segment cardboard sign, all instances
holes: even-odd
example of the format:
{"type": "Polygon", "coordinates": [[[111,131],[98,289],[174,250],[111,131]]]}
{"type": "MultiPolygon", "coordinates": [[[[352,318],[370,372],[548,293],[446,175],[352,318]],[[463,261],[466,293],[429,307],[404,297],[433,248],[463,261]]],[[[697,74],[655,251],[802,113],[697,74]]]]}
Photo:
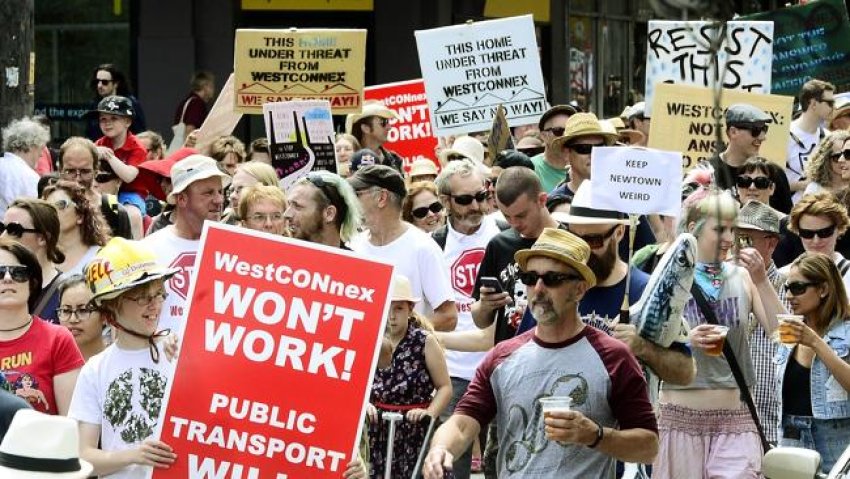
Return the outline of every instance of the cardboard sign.
{"type": "Polygon", "coordinates": [[[261,114],[263,103],[313,99],[329,101],[335,115],[359,112],[362,105],[362,93],[364,85],[366,30],[269,30],[237,29],[234,52],[235,93],[236,111],[250,114],[261,114]]]}
{"type": "Polygon", "coordinates": [[[651,116],[653,98],[657,85],[664,82],[707,87],[714,87],[715,76],[725,71],[722,80],[722,88],[737,89],[755,93],[771,93],[771,62],[773,55],[773,22],[729,21],[721,47],[716,57],[718,71],[714,73],[712,64],[715,60],[709,52],[708,45],[714,42],[719,34],[713,23],[705,21],[667,21],[651,20],[648,27],[645,95],[647,116],[651,116]]]}
{"type": "Polygon", "coordinates": [[[275,103],[267,103],[262,106],[272,165],[281,181],[281,186],[286,190],[310,171],[319,170],[337,171],[336,164],[334,133],[331,111],[328,101],[295,101],[275,103]]]}
{"type": "Polygon", "coordinates": [[[539,58],[532,15],[524,16],[460,25],[415,32],[420,63],[435,131],[438,136],[444,136],[489,130],[498,105],[505,105],[510,127],[535,123],[548,108],[539,58]]]}
{"type": "Polygon", "coordinates": [[[679,217],[681,207],[682,157],[681,153],[630,147],[600,147],[592,149],[591,174],[593,181],[591,205],[595,208],[622,212],[632,214],[658,214],[679,217]]]}
{"type": "MultiPolygon", "coordinates": [[[[766,137],[760,148],[759,155],[785,168],[793,99],[785,96],[748,93],[741,90],[723,90],[721,108],[714,109],[714,92],[707,88],[668,84],[658,84],[654,100],[655,111],[652,116],[648,146],[655,149],[682,152],[683,167],[686,171],[695,166],[698,161],[710,159],[715,151],[716,134],[715,129],[715,119],[720,118],[720,128],[724,143],[728,140],[725,135],[725,111],[731,105],[738,103],[747,103],[759,108],[772,117],[766,137]]],[[[725,145],[720,145],[717,151],[725,150],[725,145]]]]}
{"type": "Polygon", "coordinates": [[[399,120],[391,120],[390,129],[387,136],[388,140],[383,146],[400,155],[404,159],[405,167],[409,167],[412,162],[419,159],[433,159],[437,140],[432,131],[431,120],[425,93],[425,89],[423,79],[414,80],[365,87],[364,94],[365,100],[378,100],[391,109],[399,116],[399,120]]]}
{"type": "Polygon", "coordinates": [[[776,94],[797,95],[804,82],[814,78],[834,83],[838,91],[850,91],[850,22],[844,0],[820,0],[808,3],[742,17],[751,20],[774,21],[774,40],[772,70],[772,93],[776,94]]]}
{"type": "Polygon", "coordinates": [[[222,136],[230,136],[243,115],[234,111],[234,92],[233,87],[234,75],[231,73],[221,90],[214,104],[197,133],[197,139],[195,148],[203,154],[208,154],[209,149],[213,142],[222,136]]]}
{"type": "Polygon", "coordinates": [[[156,469],[153,478],[339,478],[356,450],[386,317],[392,265],[357,258],[350,252],[221,224],[208,222],[203,232],[192,298],[174,377],[168,384],[158,436],[178,453],[177,461],[168,469],[156,469]]]}
{"type": "Polygon", "coordinates": [[[514,149],[511,133],[506,118],[506,109],[501,105],[499,105],[491,127],[487,142],[488,152],[488,156],[484,162],[487,166],[492,166],[498,153],[507,148],[514,149]]]}

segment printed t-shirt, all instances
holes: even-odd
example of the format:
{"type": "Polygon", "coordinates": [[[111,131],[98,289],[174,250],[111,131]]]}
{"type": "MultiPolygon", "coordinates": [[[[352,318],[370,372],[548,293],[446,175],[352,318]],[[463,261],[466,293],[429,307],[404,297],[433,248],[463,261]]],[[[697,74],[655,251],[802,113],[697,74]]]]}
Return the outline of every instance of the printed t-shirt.
{"type": "Polygon", "coordinates": [[[200,240],[189,240],[178,237],[173,225],[157,231],[141,240],[145,244],[154,251],[157,256],[157,262],[161,267],[176,268],[180,270],[165,282],[165,288],[168,296],[164,302],[158,326],[159,330],[169,329],[178,335],[182,334],[187,312],[186,304],[190,287],[190,281],[200,244],[200,240]]]}

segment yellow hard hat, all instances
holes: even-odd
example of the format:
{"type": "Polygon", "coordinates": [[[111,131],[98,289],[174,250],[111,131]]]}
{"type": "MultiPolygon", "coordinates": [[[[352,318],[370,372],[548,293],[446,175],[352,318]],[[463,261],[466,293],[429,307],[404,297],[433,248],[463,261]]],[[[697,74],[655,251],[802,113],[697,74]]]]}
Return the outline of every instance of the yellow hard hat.
{"type": "Polygon", "coordinates": [[[163,268],[157,262],[157,258],[153,251],[144,244],[119,237],[115,237],[99,250],[94,259],[85,266],[84,273],[86,282],[93,294],[92,301],[98,306],[103,299],[112,299],[119,296],[122,292],[158,279],[167,279],[179,271],[175,268],[163,268]]]}

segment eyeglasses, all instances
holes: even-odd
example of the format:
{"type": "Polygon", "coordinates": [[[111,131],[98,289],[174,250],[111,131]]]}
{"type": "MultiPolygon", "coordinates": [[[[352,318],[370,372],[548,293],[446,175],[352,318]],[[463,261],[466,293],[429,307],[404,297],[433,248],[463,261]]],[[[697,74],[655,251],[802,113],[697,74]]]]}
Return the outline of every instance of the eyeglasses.
{"type": "Polygon", "coordinates": [[[616,230],[618,226],[614,226],[607,232],[602,234],[598,234],[580,235],[574,232],[571,232],[586,242],[591,249],[596,249],[600,248],[605,245],[606,240],[612,236],[616,230]]]}
{"type": "Polygon", "coordinates": [[[28,267],[23,265],[2,265],[0,268],[0,280],[4,279],[8,273],[11,278],[14,282],[21,283],[27,282],[30,278],[30,273],[28,267]]]}
{"type": "Polygon", "coordinates": [[[784,285],[787,292],[795,296],[803,295],[809,287],[816,286],[820,283],[818,283],[797,281],[787,281],[784,285]]]}
{"type": "Polygon", "coordinates": [[[768,125],[764,124],[736,124],[738,125],[731,125],[740,130],[744,130],[749,131],[751,135],[755,138],[760,136],[763,131],[766,135],[768,131],[768,125]]]}
{"type": "Polygon", "coordinates": [[[834,108],[835,100],[836,99],[820,99],[817,101],[828,104],[829,106],[834,108]]]}
{"type": "Polygon", "coordinates": [[[71,319],[72,315],[76,316],[78,320],[83,321],[88,320],[91,314],[97,311],[95,308],[90,307],[86,306],[86,307],[75,308],[69,307],[61,307],[57,309],[57,315],[60,320],[67,321],[71,319]]]}
{"type": "Polygon", "coordinates": [[[86,177],[90,177],[93,173],[93,169],[63,169],[61,173],[63,177],[67,178],[86,177]]]}
{"type": "Polygon", "coordinates": [[[573,144],[566,147],[581,155],[590,155],[594,147],[601,147],[605,144],[573,144]]]}
{"type": "Polygon", "coordinates": [[[564,127],[549,127],[551,128],[546,128],[542,131],[548,132],[555,136],[563,136],[565,129],[564,127]]]}
{"type": "Polygon", "coordinates": [[[455,154],[453,153],[446,156],[447,161],[459,161],[468,159],[467,157],[461,154],[455,154]]]}
{"type": "Polygon", "coordinates": [[[478,201],[476,202],[480,203],[484,202],[489,197],[488,191],[483,190],[474,194],[456,195],[449,195],[458,205],[465,206],[471,204],[473,200],[478,201]]]}
{"type": "Polygon", "coordinates": [[[738,176],[736,179],[736,183],[737,187],[742,188],[749,188],[753,185],[755,185],[755,188],[761,190],[768,189],[773,183],[771,179],[766,177],[756,177],[738,176]]]}
{"type": "Polygon", "coordinates": [[[538,280],[542,280],[544,285],[547,287],[557,287],[568,281],[576,281],[584,279],[581,276],[573,274],[548,271],[541,274],[534,271],[519,271],[517,274],[518,279],[526,286],[533,286],[537,284],[538,280]]]}
{"type": "Polygon", "coordinates": [[[24,228],[21,224],[17,223],[11,223],[5,224],[0,221],[0,233],[1,235],[4,231],[11,236],[20,239],[24,233],[37,233],[38,230],[31,228],[24,228]]]}
{"type": "Polygon", "coordinates": [[[830,155],[831,160],[834,162],[838,162],[843,160],[846,161],[850,161],[850,150],[844,150],[841,152],[830,155]]]}
{"type": "Polygon", "coordinates": [[[836,229],[836,227],[833,223],[831,226],[816,230],[800,228],[798,228],[798,235],[802,238],[807,239],[811,239],[817,236],[822,239],[828,238],[832,236],[836,229]]]}
{"type": "Polygon", "coordinates": [[[102,79],[98,78],[96,79],[95,80],[96,84],[110,84],[114,81],[110,79],[102,79]]]}
{"type": "Polygon", "coordinates": [[[154,302],[164,302],[168,296],[168,292],[162,291],[153,295],[149,295],[136,297],[126,297],[127,300],[135,302],[138,306],[144,307],[148,306],[154,302]]]}
{"type": "Polygon", "coordinates": [[[64,199],[61,199],[56,201],[52,203],[57,209],[61,211],[66,209],[70,207],[74,207],[78,206],[72,201],[64,199]]]}
{"type": "Polygon", "coordinates": [[[283,220],[284,216],[282,212],[277,212],[273,213],[256,213],[248,216],[248,220],[254,223],[266,223],[267,221],[274,222],[279,222],[283,220]]]}
{"type": "Polygon", "coordinates": [[[385,118],[379,118],[377,122],[380,126],[386,128],[389,123],[389,120],[385,118]]]}
{"type": "Polygon", "coordinates": [[[432,204],[414,209],[411,212],[412,216],[418,219],[423,219],[428,215],[429,211],[437,214],[443,210],[443,205],[438,201],[432,202],[432,204]]]}

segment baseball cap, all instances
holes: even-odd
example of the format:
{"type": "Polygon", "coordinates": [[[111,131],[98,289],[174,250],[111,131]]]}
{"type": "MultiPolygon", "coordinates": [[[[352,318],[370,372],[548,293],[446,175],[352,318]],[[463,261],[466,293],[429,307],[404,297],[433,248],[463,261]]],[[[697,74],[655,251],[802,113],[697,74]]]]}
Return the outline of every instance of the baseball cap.
{"type": "Polygon", "coordinates": [[[396,170],[390,167],[383,165],[369,165],[361,168],[353,175],[347,179],[355,191],[359,191],[373,187],[377,187],[386,189],[404,198],[407,193],[405,183],[401,174],[396,170]]]}
{"type": "Polygon", "coordinates": [[[172,167],[170,172],[173,188],[167,197],[168,204],[175,204],[177,194],[182,192],[191,184],[198,181],[217,176],[222,179],[222,186],[225,187],[231,183],[231,177],[219,169],[216,162],[213,158],[199,154],[193,154],[175,163],[172,167]]]}
{"type": "Polygon", "coordinates": [[[112,95],[103,98],[98,104],[96,109],[89,112],[87,115],[95,115],[102,113],[128,117],[134,117],[134,111],[131,101],[127,97],[116,95],[112,95]]]}

